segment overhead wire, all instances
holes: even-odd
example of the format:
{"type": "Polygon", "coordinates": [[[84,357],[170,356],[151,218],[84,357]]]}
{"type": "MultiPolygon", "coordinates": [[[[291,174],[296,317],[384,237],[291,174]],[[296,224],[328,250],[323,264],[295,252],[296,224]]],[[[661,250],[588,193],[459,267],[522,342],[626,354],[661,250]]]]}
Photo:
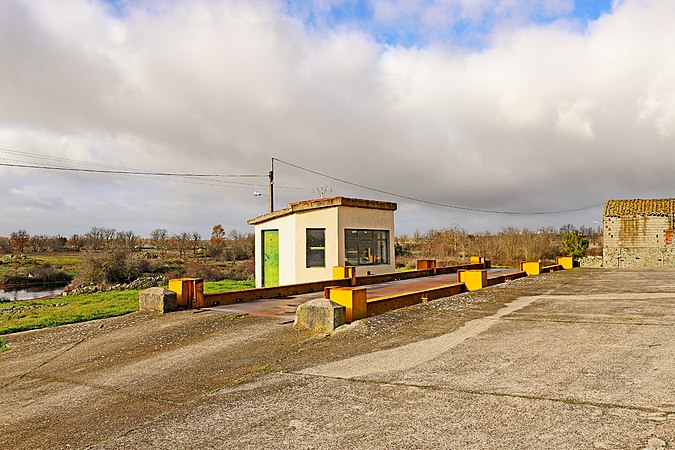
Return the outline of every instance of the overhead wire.
{"type": "Polygon", "coordinates": [[[273,160],[294,168],[349,185],[394,197],[434,206],[459,210],[492,214],[511,215],[554,215],[581,211],[593,209],[604,205],[604,202],[578,208],[548,211],[534,211],[530,212],[508,211],[487,209],[442,203],[418,198],[411,196],[392,192],[354,182],[311,169],[286,161],[276,158],[272,158],[273,160]]]}
{"type": "MultiPolygon", "coordinates": [[[[143,171],[121,166],[117,166],[88,161],[65,158],[5,148],[0,148],[0,152],[24,159],[45,160],[71,163],[72,164],[102,167],[107,169],[96,169],[76,167],[67,167],[52,165],[26,163],[22,161],[0,157],[0,160],[11,161],[10,163],[0,163],[0,166],[18,168],[39,169],[46,170],[104,174],[131,176],[148,179],[209,186],[226,185],[223,187],[252,188],[267,188],[267,184],[250,183],[227,180],[221,178],[267,178],[269,175],[247,174],[208,174],[143,171]],[[197,177],[201,182],[193,181],[197,177]]],[[[279,190],[292,191],[310,191],[306,188],[289,186],[276,186],[279,190]]]]}

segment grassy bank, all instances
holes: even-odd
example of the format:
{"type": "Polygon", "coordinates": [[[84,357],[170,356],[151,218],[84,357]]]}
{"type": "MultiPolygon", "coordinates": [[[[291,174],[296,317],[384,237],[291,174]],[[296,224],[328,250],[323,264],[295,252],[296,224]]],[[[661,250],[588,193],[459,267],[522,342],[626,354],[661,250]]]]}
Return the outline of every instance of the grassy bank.
{"type": "MultiPolygon", "coordinates": [[[[130,313],[138,310],[138,291],[134,290],[127,291],[116,291],[77,295],[50,299],[0,303],[0,335],[15,332],[54,326],[122,315],[130,313]]],[[[220,292],[254,287],[254,281],[241,281],[226,280],[205,283],[205,292],[220,292]]]]}
{"type": "Polygon", "coordinates": [[[0,257],[0,276],[13,275],[26,275],[32,270],[39,266],[47,264],[56,269],[61,270],[74,277],[77,273],[81,258],[81,254],[41,254],[36,256],[21,258],[17,257],[11,258],[7,255],[0,257]]]}

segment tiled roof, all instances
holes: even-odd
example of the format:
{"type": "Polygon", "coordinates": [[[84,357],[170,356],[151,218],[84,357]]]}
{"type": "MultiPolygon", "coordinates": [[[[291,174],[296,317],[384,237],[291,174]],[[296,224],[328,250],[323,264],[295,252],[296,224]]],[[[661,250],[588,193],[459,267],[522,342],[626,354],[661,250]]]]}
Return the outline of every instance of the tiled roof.
{"type": "Polygon", "coordinates": [[[253,225],[266,222],[270,220],[300,212],[339,206],[395,211],[397,208],[397,204],[393,202],[389,202],[370,200],[342,197],[327,198],[315,199],[292,203],[286,208],[268,213],[246,221],[248,224],[253,225]]]}
{"type": "Polygon", "coordinates": [[[615,200],[607,200],[605,207],[604,216],[612,216],[616,217],[627,216],[661,216],[673,214],[675,211],[675,198],[663,198],[661,199],[637,199],[615,200]]]}

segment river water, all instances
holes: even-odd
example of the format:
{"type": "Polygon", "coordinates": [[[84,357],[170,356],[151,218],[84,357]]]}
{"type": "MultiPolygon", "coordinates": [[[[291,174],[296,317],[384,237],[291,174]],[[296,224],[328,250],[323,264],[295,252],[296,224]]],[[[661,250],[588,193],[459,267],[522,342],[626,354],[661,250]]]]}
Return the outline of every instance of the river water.
{"type": "Polygon", "coordinates": [[[63,291],[65,286],[60,284],[52,284],[48,285],[42,284],[44,285],[35,285],[26,287],[8,288],[0,289],[0,299],[8,299],[12,301],[25,300],[53,295],[60,295],[63,291]]]}

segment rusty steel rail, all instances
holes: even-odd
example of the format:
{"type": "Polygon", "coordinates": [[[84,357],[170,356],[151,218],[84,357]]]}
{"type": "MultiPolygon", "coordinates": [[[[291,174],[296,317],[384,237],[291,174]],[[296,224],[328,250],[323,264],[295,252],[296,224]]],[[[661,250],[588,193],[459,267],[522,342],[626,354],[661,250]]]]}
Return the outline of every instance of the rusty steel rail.
{"type": "Polygon", "coordinates": [[[455,273],[459,270],[464,269],[483,269],[485,264],[479,263],[475,264],[467,264],[455,266],[450,266],[433,269],[426,269],[401,272],[397,272],[375,275],[356,276],[356,286],[360,286],[374,284],[418,278],[436,275],[455,273]]]}
{"type": "MultiPolygon", "coordinates": [[[[452,296],[468,291],[466,285],[462,282],[452,284],[423,290],[407,292],[403,293],[369,299],[366,302],[366,313],[368,317],[384,313],[392,310],[414,305],[429,300],[433,300],[452,296]]],[[[523,271],[504,274],[487,278],[487,283],[486,288],[492,286],[525,277],[527,277],[527,273],[523,271]]],[[[556,268],[557,266],[546,267],[551,271],[560,270],[556,268]]]]}
{"type": "Polygon", "coordinates": [[[429,289],[381,297],[366,300],[366,315],[369,317],[387,312],[393,310],[420,303],[426,300],[433,300],[447,297],[467,291],[464,283],[456,283],[429,289]]]}
{"type": "MultiPolygon", "coordinates": [[[[322,291],[327,287],[347,287],[352,286],[352,280],[348,278],[337,279],[270,287],[257,288],[215,293],[205,293],[202,298],[193,300],[192,307],[199,308],[226,305],[263,299],[271,299],[322,291]]],[[[450,273],[454,273],[461,269],[478,269],[483,268],[485,264],[464,264],[466,265],[450,266],[435,269],[417,270],[402,272],[395,272],[377,275],[359,276],[355,278],[355,286],[361,286],[417,278],[450,273]]]]}
{"type": "Polygon", "coordinates": [[[351,286],[351,280],[347,278],[343,279],[329,280],[270,287],[256,288],[215,293],[205,293],[203,296],[203,304],[192,305],[197,308],[225,305],[262,299],[271,299],[315,292],[322,292],[326,287],[333,286],[337,286],[346,287],[351,286]]]}
{"type": "Polygon", "coordinates": [[[487,287],[492,286],[525,277],[527,277],[527,273],[523,271],[519,271],[517,272],[499,275],[487,278],[487,287]]]}

